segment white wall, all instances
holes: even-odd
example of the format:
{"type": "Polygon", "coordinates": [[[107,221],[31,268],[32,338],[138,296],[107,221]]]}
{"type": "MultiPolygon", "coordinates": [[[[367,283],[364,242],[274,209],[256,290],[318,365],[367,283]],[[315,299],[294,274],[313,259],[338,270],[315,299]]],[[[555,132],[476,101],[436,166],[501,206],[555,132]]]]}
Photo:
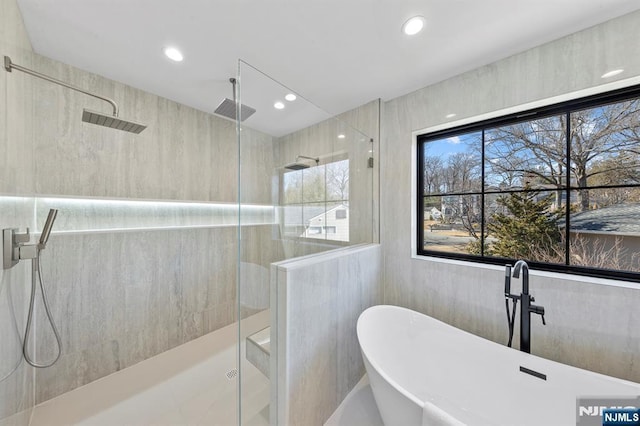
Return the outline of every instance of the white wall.
{"type": "MultiPolygon", "coordinates": [[[[441,125],[446,122],[445,115],[454,112],[462,120],[538,101],[545,103],[551,98],[594,88],[606,82],[599,77],[606,71],[617,68],[626,69],[618,80],[640,77],[640,10],[597,26],[471,71],[387,102],[383,106],[382,120],[381,213],[381,239],[384,249],[385,284],[385,302],[415,309],[492,340],[505,344],[507,336],[506,316],[503,297],[503,268],[460,262],[453,262],[412,258],[412,184],[412,132],[441,125]]],[[[537,303],[546,307],[547,326],[543,327],[537,317],[532,318],[532,353],[565,363],[640,382],[640,308],[640,285],[573,276],[532,272],[531,287],[537,303]]]]}

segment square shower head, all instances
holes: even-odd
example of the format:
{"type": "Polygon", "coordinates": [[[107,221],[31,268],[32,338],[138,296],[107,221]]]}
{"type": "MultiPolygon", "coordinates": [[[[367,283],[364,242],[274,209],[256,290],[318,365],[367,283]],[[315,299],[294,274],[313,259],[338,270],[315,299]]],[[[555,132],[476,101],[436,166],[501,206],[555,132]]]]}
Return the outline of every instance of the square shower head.
{"type": "Polygon", "coordinates": [[[92,111],[84,108],[82,116],[82,121],[110,128],[138,134],[144,130],[147,126],[146,125],[129,120],[125,120],[109,114],[100,112],[92,111]]]}
{"type": "MultiPolygon", "coordinates": [[[[214,112],[215,113],[234,120],[236,119],[236,102],[226,97],[217,107],[214,112]]],[[[241,105],[241,112],[240,110],[241,120],[239,121],[244,121],[256,112],[256,110],[246,105],[241,105]]]]}

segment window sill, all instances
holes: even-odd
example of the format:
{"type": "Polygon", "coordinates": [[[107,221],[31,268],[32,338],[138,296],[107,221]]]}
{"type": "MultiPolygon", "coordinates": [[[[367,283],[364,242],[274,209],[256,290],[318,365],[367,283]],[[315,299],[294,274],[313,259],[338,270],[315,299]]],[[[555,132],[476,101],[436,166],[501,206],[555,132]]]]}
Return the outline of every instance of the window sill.
{"type": "MultiPolygon", "coordinates": [[[[590,284],[616,287],[632,289],[640,291],[640,284],[632,282],[595,277],[566,273],[543,271],[533,269],[529,271],[531,276],[555,279],[590,284]]],[[[504,271],[504,267],[502,266],[477,262],[420,255],[413,253],[411,257],[412,260],[423,261],[439,264],[455,265],[465,267],[473,267],[493,271],[504,271]]]]}

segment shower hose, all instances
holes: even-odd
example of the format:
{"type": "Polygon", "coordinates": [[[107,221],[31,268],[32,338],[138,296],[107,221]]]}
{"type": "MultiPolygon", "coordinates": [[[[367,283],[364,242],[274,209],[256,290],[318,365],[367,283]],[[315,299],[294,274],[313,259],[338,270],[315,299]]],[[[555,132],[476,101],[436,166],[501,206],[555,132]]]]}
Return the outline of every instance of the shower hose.
{"type": "Polygon", "coordinates": [[[25,359],[28,364],[36,368],[45,368],[50,367],[56,363],[61,356],[62,348],[61,339],[54,321],[51,314],[45,289],[43,282],[39,259],[40,251],[38,249],[38,254],[32,261],[32,284],[30,301],[26,327],[23,343],[23,354],[25,359]],[[38,280],[42,295],[43,303],[50,324],[56,339],[58,349],[56,357],[52,362],[44,364],[39,364],[30,357],[27,346],[28,346],[29,336],[31,333],[34,310],[36,290],[37,290],[36,280],[38,280]]]}
{"type": "Polygon", "coordinates": [[[518,299],[513,297],[513,310],[510,315],[509,308],[509,297],[505,298],[506,310],[508,322],[509,336],[507,346],[512,348],[512,343],[514,332],[515,320],[517,303],[518,299]]]}

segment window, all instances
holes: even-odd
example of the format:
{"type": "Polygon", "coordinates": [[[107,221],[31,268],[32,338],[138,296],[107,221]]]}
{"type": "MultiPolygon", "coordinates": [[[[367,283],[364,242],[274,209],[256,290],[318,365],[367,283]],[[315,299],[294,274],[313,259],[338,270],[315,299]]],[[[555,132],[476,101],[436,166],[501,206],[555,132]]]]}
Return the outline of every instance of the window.
{"type": "Polygon", "coordinates": [[[285,170],[282,175],[282,198],[284,230],[285,236],[292,238],[304,238],[340,241],[349,241],[349,221],[339,219],[346,219],[349,202],[349,159],[344,159],[295,171],[285,170]]]}
{"type": "Polygon", "coordinates": [[[640,281],[640,87],[635,87],[452,129],[418,136],[418,254],[464,259],[499,264],[523,258],[536,268],[640,281]]]}

